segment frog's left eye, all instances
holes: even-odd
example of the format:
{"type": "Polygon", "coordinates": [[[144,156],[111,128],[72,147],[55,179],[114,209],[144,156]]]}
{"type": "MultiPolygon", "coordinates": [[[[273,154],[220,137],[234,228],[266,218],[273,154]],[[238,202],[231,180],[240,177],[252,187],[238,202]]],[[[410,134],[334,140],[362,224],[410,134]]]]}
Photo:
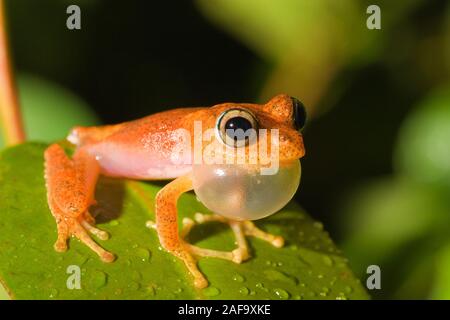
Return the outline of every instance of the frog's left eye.
{"type": "Polygon", "coordinates": [[[217,132],[221,140],[226,144],[233,147],[240,147],[248,144],[252,139],[256,137],[256,131],[258,128],[258,123],[254,115],[250,111],[239,108],[234,108],[223,112],[218,118],[216,125],[217,132]]]}

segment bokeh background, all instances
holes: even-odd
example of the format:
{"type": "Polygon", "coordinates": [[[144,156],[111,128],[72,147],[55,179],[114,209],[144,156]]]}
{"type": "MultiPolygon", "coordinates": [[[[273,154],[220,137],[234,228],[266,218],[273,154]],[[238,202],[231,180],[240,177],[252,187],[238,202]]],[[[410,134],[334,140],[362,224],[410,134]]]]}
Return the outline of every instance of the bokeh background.
{"type": "Polygon", "coordinates": [[[183,106],[206,106],[226,101],[263,102],[277,93],[287,93],[302,100],[308,108],[309,121],[304,133],[307,155],[303,161],[303,177],[297,200],[312,216],[322,222],[349,259],[354,271],[364,282],[367,266],[374,264],[381,266],[383,289],[370,291],[373,298],[394,299],[423,298],[449,299],[450,292],[450,2],[446,0],[199,0],[195,1],[29,0],[6,0],[12,54],[28,136],[30,140],[51,141],[63,138],[71,126],[120,122],[137,118],[162,110],[183,106]],[[81,7],[81,30],[71,31],[66,28],[66,7],[75,3],[81,7]],[[376,3],[381,9],[381,30],[368,30],[366,7],[376,3]]]}

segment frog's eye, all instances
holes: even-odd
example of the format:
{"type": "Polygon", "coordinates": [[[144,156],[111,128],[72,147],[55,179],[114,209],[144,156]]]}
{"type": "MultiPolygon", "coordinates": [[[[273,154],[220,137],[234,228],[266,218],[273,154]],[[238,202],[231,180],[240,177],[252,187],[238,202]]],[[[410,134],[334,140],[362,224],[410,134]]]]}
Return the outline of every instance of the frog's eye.
{"type": "Polygon", "coordinates": [[[233,147],[240,147],[246,145],[256,137],[258,126],[258,122],[252,113],[244,109],[234,108],[223,112],[218,118],[216,125],[217,132],[222,142],[233,147]]]}
{"type": "Polygon", "coordinates": [[[294,125],[297,130],[302,130],[305,124],[306,120],[306,110],[304,106],[298,99],[291,97],[293,108],[294,121],[294,125]]]}

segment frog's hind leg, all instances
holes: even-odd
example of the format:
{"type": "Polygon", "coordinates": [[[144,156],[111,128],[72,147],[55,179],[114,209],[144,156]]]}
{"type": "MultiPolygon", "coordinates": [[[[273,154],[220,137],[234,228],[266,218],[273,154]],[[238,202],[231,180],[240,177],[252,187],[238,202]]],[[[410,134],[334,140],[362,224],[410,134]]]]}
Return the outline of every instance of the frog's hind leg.
{"type": "Polygon", "coordinates": [[[67,241],[69,237],[73,235],[99,255],[102,260],[106,262],[112,262],[114,259],[114,255],[104,249],[91,239],[89,233],[93,234],[102,240],[108,238],[108,234],[104,231],[97,229],[94,225],[95,221],[88,211],[88,207],[95,202],[93,198],[94,196],[95,186],[99,173],[98,165],[95,159],[85,151],[81,150],[76,151],[72,159],[67,156],[62,148],[58,144],[53,144],[47,148],[44,155],[45,159],[45,175],[48,203],[51,211],[56,221],[58,234],[56,242],[54,246],[55,250],[61,252],[67,250],[67,241]]]}

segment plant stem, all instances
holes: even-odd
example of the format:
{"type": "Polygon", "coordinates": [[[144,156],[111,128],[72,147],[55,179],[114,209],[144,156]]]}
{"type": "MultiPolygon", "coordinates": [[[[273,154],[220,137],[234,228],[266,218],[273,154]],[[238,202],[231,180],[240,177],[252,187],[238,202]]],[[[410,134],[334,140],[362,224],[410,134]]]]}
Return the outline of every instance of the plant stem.
{"type": "Polygon", "coordinates": [[[20,143],[25,140],[25,135],[23,127],[19,104],[16,91],[14,78],[10,61],[8,49],[8,42],[6,29],[5,12],[5,0],[0,0],[0,117],[4,140],[5,145],[10,145],[20,143]]]}

